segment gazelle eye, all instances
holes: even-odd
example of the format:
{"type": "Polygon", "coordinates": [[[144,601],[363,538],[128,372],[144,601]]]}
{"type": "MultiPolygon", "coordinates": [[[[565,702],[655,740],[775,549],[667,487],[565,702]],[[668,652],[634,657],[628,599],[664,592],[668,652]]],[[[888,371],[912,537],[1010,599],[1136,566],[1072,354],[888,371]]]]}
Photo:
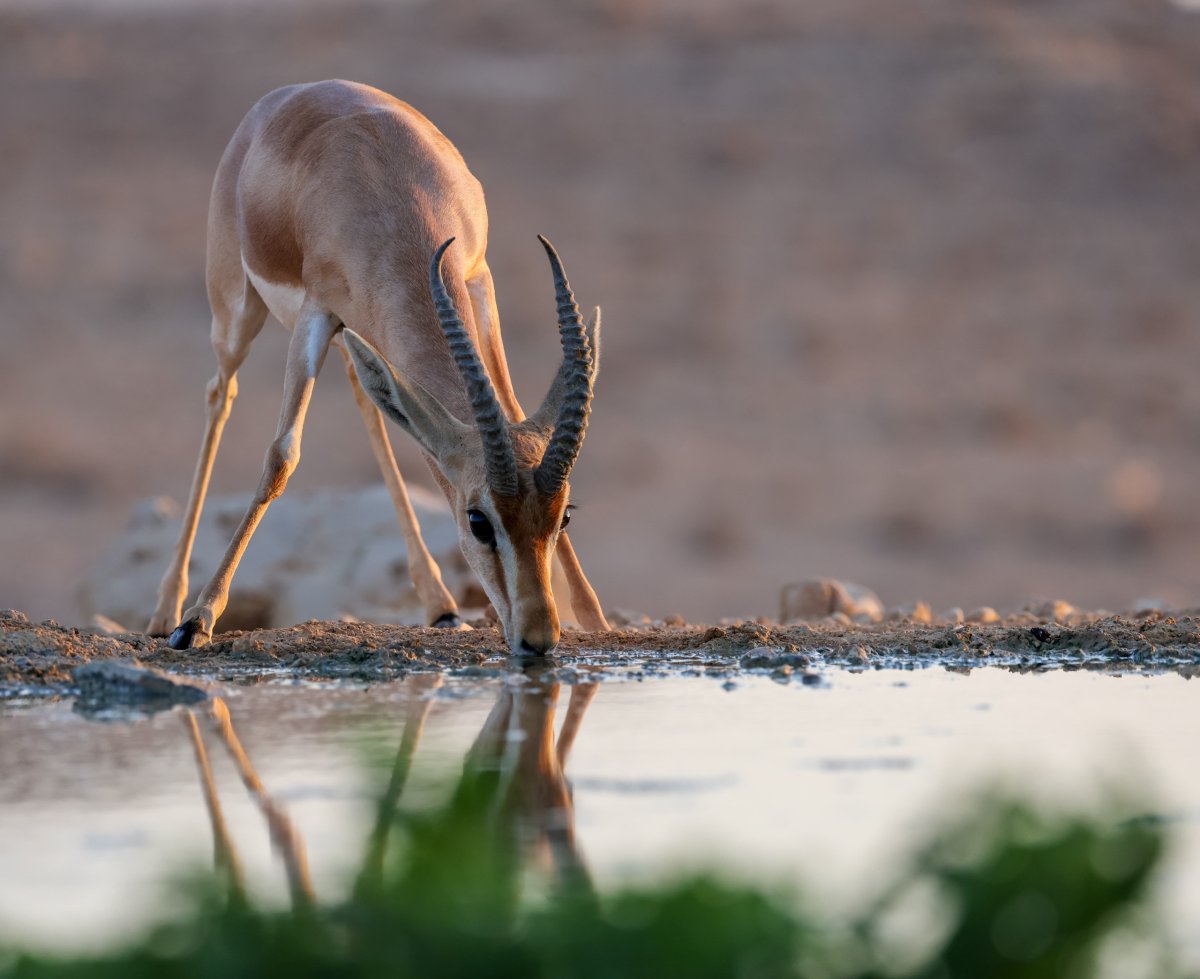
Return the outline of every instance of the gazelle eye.
{"type": "Polygon", "coordinates": [[[572,505],[568,505],[564,512],[560,526],[560,530],[565,530],[570,523],[572,512],[574,508],[572,505]]]}
{"type": "Polygon", "coordinates": [[[485,544],[494,547],[496,542],[494,529],[485,514],[478,510],[473,509],[467,511],[469,527],[476,539],[485,544]]]}

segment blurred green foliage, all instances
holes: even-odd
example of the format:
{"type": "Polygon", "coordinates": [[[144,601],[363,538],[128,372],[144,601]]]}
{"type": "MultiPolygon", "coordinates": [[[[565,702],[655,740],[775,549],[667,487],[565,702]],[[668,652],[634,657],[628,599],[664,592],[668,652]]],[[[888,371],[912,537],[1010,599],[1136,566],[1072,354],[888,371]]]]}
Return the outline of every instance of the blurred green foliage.
{"type": "Polygon", "coordinates": [[[778,977],[919,977],[925,979],[1075,979],[1096,974],[1098,957],[1107,944],[1123,938],[1156,950],[1155,979],[1182,974],[1172,966],[1161,935],[1144,905],[1146,887],[1164,849],[1163,829],[1151,820],[1111,825],[1092,818],[1048,815],[994,798],[982,799],[949,828],[934,832],[899,877],[851,921],[835,922],[814,912],[813,900],[702,877],[598,895],[584,874],[559,873],[530,897],[519,824],[496,809],[495,773],[467,773],[446,806],[434,813],[394,815],[386,850],[367,857],[353,894],[337,906],[266,911],[252,907],[211,880],[198,887],[188,914],[124,950],[68,960],[0,951],[0,975],[8,977],[184,977],[200,979],[251,977],[414,977],[440,979],[500,977],[754,979],[778,977]],[[916,890],[935,897],[933,921],[897,930],[894,921],[916,890]]]}

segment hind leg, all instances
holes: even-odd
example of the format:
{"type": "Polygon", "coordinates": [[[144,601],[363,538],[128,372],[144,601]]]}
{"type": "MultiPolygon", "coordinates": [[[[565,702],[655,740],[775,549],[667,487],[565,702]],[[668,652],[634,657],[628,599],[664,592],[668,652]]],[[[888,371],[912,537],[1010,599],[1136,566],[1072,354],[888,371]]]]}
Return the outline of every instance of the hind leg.
{"type": "Polygon", "coordinates": [[[597,598],[580,565],[566,533],[562,532],[559,537],[555,554],[567,579],[572,609],[581,626],[587,631],[609,631],[609,626],[597,598]]]}
{"type": "Polygon", "coordinates": [[[343,347],[342,352],[356,403],[364,421],[375,457],[389,491],[400,522],[405,542],[410,576],[424,610],[426,623],[436,626],[454,628],[460,625],[456,603],[444,584],[437,564],[429,552],[421,536],[420,527],[387,437],[381,413],[362,388],[349,356],[343,347]]]}
{"type": "Polygon", "coordinates": [[[181,528],[172,559],[159,586],[156,608],[145,630],[152,635],[166,635],[180,620],[181,609],[188,589],[188,569],[197,527],[224,426],[237,393],[236,372],[244,361],[252,342],[260,331],[267,316],[267,307],[249,283],[245,283],[240,301],[229,316],[213,315],[212,340],[218,363],[218,372],[209,382],[206,394],[207,417],[204,435],[181,528]]]}
{"type": "Polygon", "coordinates": [[[172,648],[184,649],[205,644],[210,640],[215,623],[227,605],[231,581],[245,549],[272,501],[282,494],[289,478],[299,462],[303,425],[315,381],[339,323],[333,315],[306,301],[299,314],[288,350],[283,402],[276,435],[267,453],[261,480],[251,504],[233,537],[217,570],[198,598],[196,604],[185,612],[181,623],[172,633],[169,641],[172,648]]]}

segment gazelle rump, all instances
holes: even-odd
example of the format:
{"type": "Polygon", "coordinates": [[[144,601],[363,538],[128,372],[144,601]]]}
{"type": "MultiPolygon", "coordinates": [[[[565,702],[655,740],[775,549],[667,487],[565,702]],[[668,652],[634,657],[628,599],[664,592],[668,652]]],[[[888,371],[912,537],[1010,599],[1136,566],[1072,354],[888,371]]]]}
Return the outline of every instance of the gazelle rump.
{"type": "Polygon", "coordinates": [[[384,415],[416,437],[457,521],[462,549],[498,614],[511,650],[520,653],[547,653],[560,639],[559,617],[550,584],[552,558],[561,562],[575,615],[588,630],[608,627],[564,530],[570,513],[568,479],[585,433],[599,351],[599,311],[585,327],[556,252],[543,237],[553,276],[564,359],[548,394],[536,413],[526,418],[512,390],[486,256],[487,218],[482,189],[448,139],[414,108],[376,89],[340,80],[277,89],[255,105],[234,134],[216,173],[209,214],[207,280],[218,372],[208,386],[206,429],[174,558],[163,579],[148,632],[171,635],[171,646],[185,648],[207,642],[226,603],[233,574],[261,518],[299,463],[302,428],[316,377],[331,344],[342,349],[354,394],[406,539],[410,574],[430,624],[458,626],[457,608],[422,538],[383,426],[384,415]],[[291,331],[280,418],[253,500],[216,571],[191,608],[181,615],[192,545],[219,440],[237,390],[236,373],[269,312],[291,331]]]}

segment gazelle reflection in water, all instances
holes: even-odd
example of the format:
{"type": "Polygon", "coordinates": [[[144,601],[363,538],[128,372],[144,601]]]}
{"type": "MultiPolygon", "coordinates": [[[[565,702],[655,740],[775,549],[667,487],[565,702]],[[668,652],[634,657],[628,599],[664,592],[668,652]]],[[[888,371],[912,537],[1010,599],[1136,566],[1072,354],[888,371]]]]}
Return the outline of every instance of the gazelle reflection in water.
{"type": "MultiPolygon", "coordinates": [[[[575,838],[573,793],[565,774],[566,762],[599,684],[583,682],[572,686],[564,723],[555,739],[555,716],[561,685],[532,668],[525,672],[526,683],[504,685],[466,757],[461,785],[483,790],[486,828],[496,846],[513,848],[528,866],[548,873],[553,882],[574,891],[591,892],[591,879],[575,838]]],[[[293,907],[304,910],[315,903],[304,840],[282,805],[269,794],[239,740],[227,705],[217,697],[207,712],[211,730],[233,759],[243,783],[267,822],[272,845],[285,867],[293,907]]],[[[369,889],[382,881],[390,834],[432,702],[432,694],[444,682],[439,674],[412,676],[405,684],[408,696],[401,741],[368,844],[358,885],[369,889]]],[[[244,901],[245,883],[240,860],[224,819],[196,710],[188,710],[183,716],[193,744],[199,777],[212,828],[215,867],[226,879],[232,900],[244,901]]]]}

